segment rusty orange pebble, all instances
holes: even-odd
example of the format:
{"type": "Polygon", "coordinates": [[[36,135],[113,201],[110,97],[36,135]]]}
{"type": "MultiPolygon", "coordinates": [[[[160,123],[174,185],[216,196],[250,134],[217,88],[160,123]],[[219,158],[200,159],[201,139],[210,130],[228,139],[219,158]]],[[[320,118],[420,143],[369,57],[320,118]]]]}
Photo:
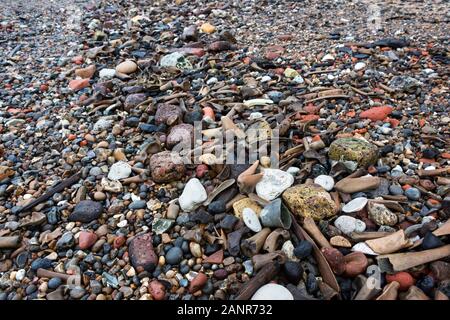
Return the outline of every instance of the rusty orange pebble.
{"type": "Polygon", "coordinates": [[[203,119],[207,118],[207,117],[213,120],[215,119],[215,117],[214,110],[210,107],[204,107],[202,111],[203,111],[204,115],[203,119]]]}

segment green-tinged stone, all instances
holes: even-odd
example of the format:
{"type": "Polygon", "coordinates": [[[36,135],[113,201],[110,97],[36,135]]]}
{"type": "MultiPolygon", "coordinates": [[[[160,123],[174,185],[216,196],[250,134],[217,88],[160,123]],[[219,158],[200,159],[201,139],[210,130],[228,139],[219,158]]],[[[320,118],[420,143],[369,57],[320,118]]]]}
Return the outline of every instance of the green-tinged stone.
{"type": "Polygon", "coordinates": [[[328,154],[330,159],[337,161],[352,161],[357,162],[359,166],[367,167],[368,166],[376,163],[378,156],[378,147],[364,140],[355,138],[341,138],[332,142],[330,146],[328,154]]]}
{"type": "Polygon", "coordinates": [[[156,233],[157,234],[161,234],[168,230],[173,225],[174,221],[175,220],[165,219],[159,219],[157,218],[153,220],[152,225],[152,231],[156,233]]]}
{"type": "Polygon", "coordinates": [[[284,202],[293,214],[303,217],[311,217],[317,221],[330,217],[336,214],[337,208],[329,193],[319,186],[312,184],[307,185],[298,185],[288,188],[282,195],[284,202]]]}
{"type": "Polygon", "coordinates": [[[118,278],[108,273],[104,272],[102,274],[102,279],[104,283],[105,284],[110,286],[114,288],[118,288],[119,287],[119,283],[118,278]]]}

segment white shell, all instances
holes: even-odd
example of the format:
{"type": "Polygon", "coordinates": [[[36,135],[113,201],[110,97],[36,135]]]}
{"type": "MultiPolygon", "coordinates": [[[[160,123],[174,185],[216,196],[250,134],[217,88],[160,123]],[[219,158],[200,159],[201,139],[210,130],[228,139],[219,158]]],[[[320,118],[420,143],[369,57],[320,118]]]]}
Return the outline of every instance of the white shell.
{"type": "Polygon", "coordinates": [[[365,242],[361,242],[354,245],[351,250],[354,251],[361,252],[368,255],[379,255],[373,251],[365,242]]]}
{"type": "Polygon", "coordinates": [[[359,197],[352,200],[345,205],[344,206],[342,209],[343,212],[348,213],[359,211],[361,210],[367,205],[368,199],[363,197],[359,197]]]}
{"type": "Polygon", "coordinates": [[[267,201],[271,201],[278,197],[282,192],[291,186],[294,182],[294,177],[290,174],[286,172],[279,169],[264,169],[262,178],[256,185],[256,191],[259,196],[267,201]]]}
{"type": "Polygon", "coordinates": [[[286,289],[286,288],[282,286],[277,284],[269,283],[259,288],[254,294],[251,299],[252,300],[294,300],[294,298],[290,291],[286,289]]]}
{"type": "Polygon", "coordinates": [[[205,189],[201,183],[197,178],[191,178],[185,186],[183,192],[179,198],[179,203],[182,210],[186,212],[190,212],[194,210],[204,202],[207,198],[207,194],[205,189]]]}
{"type": "Polygon", "coordinates": [[[243,220],[246,226],[250,229],[255,232],[258,232],[262,230],[262,227],[257,215],[256,214],[251,208],[244,208],[242,214],[243,220]]]}
{"type": "Polygon", "coordinates": [[[111,167],[108,174],[108,179],[113,180],[118,180],[126,178],[130,176],[131,174],[131,166],[127,163],[123,161],[119,161],[119,162],[114,163],[111,167]]]}
{"type": "Polygon", "coordinates": [[[335,183],[333,178],[331,176],[323,175],[319,175],[314,179],[314,183],[319,185],[327,191],[331,191],[333,188],[335,183]]]}

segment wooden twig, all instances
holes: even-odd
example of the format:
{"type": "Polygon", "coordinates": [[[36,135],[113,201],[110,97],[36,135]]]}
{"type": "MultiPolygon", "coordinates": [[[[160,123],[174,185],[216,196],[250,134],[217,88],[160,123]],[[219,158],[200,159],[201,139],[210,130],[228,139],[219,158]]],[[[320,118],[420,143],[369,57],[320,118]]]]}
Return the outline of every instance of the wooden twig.
{"type": "Polygon", "coordinates": [[[64,190],[65,188],[70,186],[78,181],[81,177],[81,172],[79,172],[64,180],[62,181],[57,185],[49,190],[44,194],[35,200],[34,200],[19,210],[19,213],[27,211],[31,209],[37,205],[45,201],[50,198],[56,193],[58,193],[64,190]]]}
{"type": "Polygon", "coordinates": [[[280,266],[278,262],[273,262],[266,265],[249,281],[245,283],[237,295],[236,300],[249,300],[253,295],[259,288],[267,283],[275,277],[278,273],[280,269],[280,266]]]}

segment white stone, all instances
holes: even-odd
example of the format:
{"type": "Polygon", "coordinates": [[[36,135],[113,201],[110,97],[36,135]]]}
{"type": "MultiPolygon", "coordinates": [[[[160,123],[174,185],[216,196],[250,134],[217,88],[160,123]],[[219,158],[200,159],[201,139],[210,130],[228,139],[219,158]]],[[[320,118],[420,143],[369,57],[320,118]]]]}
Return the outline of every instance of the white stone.
{"type": "Polygon", "coordinates": [[[260,81],[262,83],[263,83],[267,82],[271,80],[271,77],[266,75],[267,76],[263,76],[260,81]]]}
{"type": "Polygon", "coordinates": [[[201,183],[197,178],[191,178],[185,186],[183,192],[179,198],[179,203],[182,210],[186,212],[190,212],[194,210],[204,202],[207,198],[207,194],[205,189],[201,183]]]}
{"type": "Polygon", "coordinates": [[[109,79],[114,77],[116,72],[115,69],[105,68],[101,70],[100,69],[99,76],[102,79],[109,79]]]}
{"type": "Polygon", "coordinates": [[[333,188],[335,184],[334,180],[331,176],[323,175],[319,175],[314,179],[314,183],[319,185],[327,191],[331,191],[333,188]]]}
{"type": "Polygon", "coordinates": [[[322,61],[334,61],[335,59],[335,57],[331,54],[325,54],[327,55],[323,56],[322,61]]]}
{"type": "Polygon", "coordinates": [[[299,84],[305,83],[304,82],[304,80],[302,76],[301,75],[297,75],[297,77],[296,75],[292,81],[293,82],[299,84]]]}
{"type": "Polygon", "coordinates": [[[436,167],[432,166],[429,166],[424,169],[425,171],[432,170],[436,170],[436,167]]]}
{"type": "Polygon", "coordinates": [[[250,229],[255,232],[258,232],[262,230],[262,227],[258,217],[254,211],[250,208],[244,208],[242,214],[243,220],[246,226],[250,229]]]}
{"type": "Polygon", "coordinates": [[[18,281],[22,281],[25,277],[26,271],[25,269],[21,269],[17,271],[15,278],[18,281]]]}
{"type": "Polygon", "coordinates": [[[176,67],[179,60],[183,58],[184,58],[184,54],[179,52],[173,52],[175,53],[168,54],[161,58],[160,62],[160,66],[163,67],[176,67]]]}
{"type": "Polygon", "coordinates": [[[282,192],[291,186],[294,182],[294,177],[290,174],[286,172],[279,169],[264,169],[262,178],[256,185],[256,191],[259,196],[267,201],[271,201],[278,197],[282,192]]]}
{"type": "Polygon", "coordinates": [[[213,78],[208,79],[206,82],[207,85],[211,85],[217,83],[218,81],[219,80],[215,77],[211,77],[213,78]]]}
{"type": "Polygon", "coordinates": [[[290,240],[287,240],[287,241],[283,243],[281,250],[286,256],[289,260],[295,261],[299,261],[299,260],[294,254],[294,246],[290,240]]]}
{"type": "Polygon", "coordinates": [[[362,232],[364,231],[366,226],[364,222],[362,221],[346,215],[341,215],[343,216],[340,216],[335,220],[334,225],[345,234],[349,234],[353,232],[362,232]]]}
{"type": "Polygon", "coordinates": [[[294,300],[294,298],[292,294],[291,294],[289,290],[278,284],[270,283],[265,285],[264,285],[257,290],[252,297],[251,300],[294,300]]]}
{"type": "Polygon", "coordinates": [[[252,112],[249,117],[249,121],[250,120],[258,119],[263,117],[263,114],[259,112],[252,112]]]}
{"type": "Polygon", "coordinates": [[[356,212],[361,210],[367,205],[368,199],[363,197],[359,197],[357,198],[356,198],[347,203],[342,209],[343,212],[347,213],[356,212]]]}
{"type": "Polygon", "coordinates": [[[114,163],[111,167],[108,174],[108,179],[113,180],[118,180],[126,178],[130,176],[131,174],[131,166],[127,163],[123,161],[119,161],[119,162],[114,163]]]}
{"type": "Polygon", "coordinates": [[[354,69],[357,71],[364,69],[366,66],[367,65],[363,62],[359,62],[355,64],[354,69]]]}
{"type": "Polygon", "coordinates": [[[117,227],[122,228],[128,225],[128,221],[127,220],[124,220],[120,221],[117,225],[117,227]]]}
{"type": "Polygon", "coordinates": [[[351,251],[361,252],[368,255],[379,255],[373,251],[365,242],[359,242],[352,247],[351,251]]]}
{"type": "Polygon", "coordinates": [[[294,176],[295,176],[300,172],[300,168],[296,167],[289,167],[287,170],[288,173],[294,176]]]}
{"type": "Polygon", "coordinates": [[[93,129],[95,131],[102,131],[108,129],[112,126],[112,120],[110,120],[103,118],[101,118],[94,124],[93,129]]]}

